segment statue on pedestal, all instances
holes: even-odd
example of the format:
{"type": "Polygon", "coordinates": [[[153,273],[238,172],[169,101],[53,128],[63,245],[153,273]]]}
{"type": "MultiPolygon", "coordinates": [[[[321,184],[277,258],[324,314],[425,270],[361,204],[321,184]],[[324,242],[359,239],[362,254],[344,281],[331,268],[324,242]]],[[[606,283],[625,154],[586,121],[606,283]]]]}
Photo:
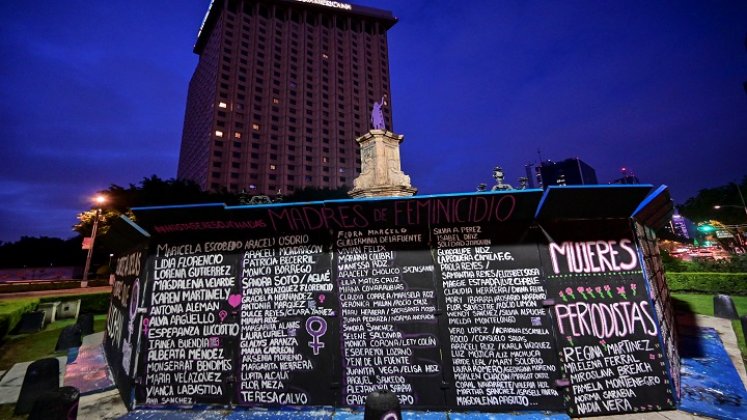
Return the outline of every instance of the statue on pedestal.
{"type": "Polygon", "coordinates": [[[386,131],[385,122],[382,108],[386,105],[386,95],[384,95],[379,102],[374,102],[372,109],[371,118],[372,128],[375,130],[381,130],[386,131]]]}
{"type": "Polygon", "coordinates": [[[354,182],[354,188],[347,193],[354,198],[364,197],[413,196],[418,190],[411,185],[410,178],[401,169],[400,153],[399,148],[404,136],[387,131],[382,109],[386,104],[386,94],[379,101],[373,103],[371,115],[372,130],[355,140],[361,147],[361,172],[354,182]]]}
{"type": "Polygon", "coordinates": [[[496,185],[492,186],[492,191],[496,191],[511,190],[514,188],[509,184],[504,183],[504,174],[503,170],[500,166],[496,166],[493,171],[493,177],[496,181],[496,185]]]}

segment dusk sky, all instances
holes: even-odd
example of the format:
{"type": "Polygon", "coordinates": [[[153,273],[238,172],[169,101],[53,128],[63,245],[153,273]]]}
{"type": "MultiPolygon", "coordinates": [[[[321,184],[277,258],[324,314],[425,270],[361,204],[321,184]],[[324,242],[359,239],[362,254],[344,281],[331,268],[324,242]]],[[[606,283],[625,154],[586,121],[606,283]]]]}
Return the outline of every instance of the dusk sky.
{"type": "MultiPolygon", "coordinates": [[[[579,157],[596,169],[600,184],[619,178],[621,166],[631,168],[643,183],[666,184],[679,204],[703,188],[717,186],[747,176],[747,96],[741,84],[747,80],[747,1],[534,1],[372,0],[353,3],[391,10],[400,20],[389,32],[390,62],[394,131],[405,135],[402,151],[403,168],[421,194],[469,192],[482,182],[492,185],[491,169],[503,165],[508,183],[517,184],[525,163],[538,161],[538,148],[545,160],[579,157]]],[[[90,208],[90,196],[112,184],[126,186],[154,174],[166,179],[175,177],[189,80],[198,60],[191,47],[210,0],[149,1],[137,0],[83,1],[5,2],[0,17],[0,123],[3,129],[0,145],[0,241],[14,241],[23,236],[71,237],[76,214],[90,208]]]]}

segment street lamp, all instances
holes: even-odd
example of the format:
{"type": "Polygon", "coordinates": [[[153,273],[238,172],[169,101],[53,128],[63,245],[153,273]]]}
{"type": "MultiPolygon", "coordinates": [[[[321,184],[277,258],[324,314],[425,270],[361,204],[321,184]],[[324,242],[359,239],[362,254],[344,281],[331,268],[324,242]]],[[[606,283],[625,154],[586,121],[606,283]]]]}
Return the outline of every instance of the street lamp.
{"type": "Polygon", "coordinates": [[[713,208],[717,210],[727,207],[732,207],[746,210],[745,212],[747,213],[747,209],[743,206],[739,205],[721,204],[718,204],[713,206],[713,208]]]}
{"type": "MultiPolygon", "coordinates": [[[[744,235],[743,237],[744,228],[747,227],[747,224],[736,224],[732,225],[723,225],[726,230],[733,229],[736,233],[737,238],[740,246],[744,246],[745,242],[744,235]],[[741,228],[742,232],[739,232],[741,228]]],[[[718,204],[713,206],[714,209],[719,210],[728,207],[743,209],[747,215],[747,206],[734,205],[728,204],[718,204]]],[[[702,228],[698,227],[699,231],[702,228]]]]}
{"type": "MultiPolygon", "coordinates": [[[[717,204],[713,206],[714,209],[719,210],[723,208],[728,207],[743,209],[745,213],[746,217],[747,215],[747,204],[746,206],[743,200],[743,203],[740,207],[740,205],[725,204],[717,204]]],[[[742,197],[740,192],[740,198],[744,199],[742,197]]]]}
{"type": "Polygon", "coordinates": [[[106,203],[106,197],[100,194],[93,198],[93,202],[97,205],[91,236],[90,244],[88,250],[87,257],[82,280],[81,287],[87,287],[88,279],[88,274],[90,269],[93,252],[94,248],[94,244],[98,227],[99,220],[101,216],[102,210],[101,208],[104,203],[106,203]]]}
{"type": "Polygon", "coordinates": [[[739,185],[733,182],[731,183],[736,187],[741,203],[742,203],[740,207],[740,205],[722,204],[717,204],[712,207],[715,209],[720,209],[724,207],[729,207],[742,208],[745,213],[746,216],[747,214],[747,204],[741,191],[741,189],[739,185]]]}

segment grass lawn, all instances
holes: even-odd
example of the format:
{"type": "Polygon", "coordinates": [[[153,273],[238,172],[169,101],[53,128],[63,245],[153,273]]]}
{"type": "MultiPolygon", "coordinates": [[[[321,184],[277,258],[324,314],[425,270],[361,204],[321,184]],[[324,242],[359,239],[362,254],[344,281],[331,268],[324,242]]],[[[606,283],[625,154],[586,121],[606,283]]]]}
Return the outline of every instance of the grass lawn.
{"type": "MultiPolygon", "coordinates": [[[[29,334],[7,336],[0,346],[0,370],[7,370],[16,363],[37,360],[42,358],[59,356],[68,354],[65,352],[55,352],[54,349],[61,330],[65,327],[75,323],[75,319],[65,319],[53,323],[46,326],[45,329],[37,333],[29,334]]],[[[104,331],[106,323],[106,315],[95,315],[94,320],[94,332],[104,331]]]]}
{"type": "Polygon", "coordinates": [[[26,415],[16,416],[13,415],[15,406],[15,404],[5,404],[0,406],[0,419],[25,419],[29,416],[26,415]]]}
{"type": "MultiPolygon", "coordinates": [[[[672,293],[672,301],[675,309],[681,311],[687,311],[699,314],[708,315],[713,315],[713,295],[697,294],[672,293]]],[[[747,344],[742,329],[741,324],[739,320],[733,320],[732,325],[738,340],[739,347],[746,364],[747,364],[747,344]]],[[[738,313],[741,316],[747,315],[747,297],[743,296],[731,296],[738,313]]]]}
{"type": "MultiPolygon", "coordinates": [[[[36,360],[49,357],[65,356],[68,352],[55,352],[54,349],[61,330],[65,327],[75,323],[75,319],[65,319],[47,325],[44,330],[33,334],[9,335],[0,345],[0,370],[7,370],[16,363],[36,360]]],[[[16,404],[5,404],[0,406],[0,419],[26,419],[28,415],[16,416],[12,415],[16,404]]],[[[99,332],[105,329],[107,315],[94,315],[94,332],[99,332]]]]}

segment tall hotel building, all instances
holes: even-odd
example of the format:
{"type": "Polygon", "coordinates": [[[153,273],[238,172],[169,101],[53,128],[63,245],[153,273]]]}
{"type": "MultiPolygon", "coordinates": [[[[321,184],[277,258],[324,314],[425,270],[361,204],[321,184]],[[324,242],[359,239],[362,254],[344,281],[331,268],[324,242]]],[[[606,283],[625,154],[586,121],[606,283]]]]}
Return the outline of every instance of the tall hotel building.
{"type": "Polygon", "coordinates": [[[372,104],[386,95],[388,99],[384,112],[387,128],[392,129],[390,82],[386,31],[397,22],[391,12],[329,0],[213,0],[201,27],[193,50],[200,59],[190,81],[177,178],[193,180],[206,190],[252,191],[264,194],[289,193],[305,187],[332,188],[350,185],[360,171],[360,154],[355,139],[371,128],[370,116],[372,104]]]}

